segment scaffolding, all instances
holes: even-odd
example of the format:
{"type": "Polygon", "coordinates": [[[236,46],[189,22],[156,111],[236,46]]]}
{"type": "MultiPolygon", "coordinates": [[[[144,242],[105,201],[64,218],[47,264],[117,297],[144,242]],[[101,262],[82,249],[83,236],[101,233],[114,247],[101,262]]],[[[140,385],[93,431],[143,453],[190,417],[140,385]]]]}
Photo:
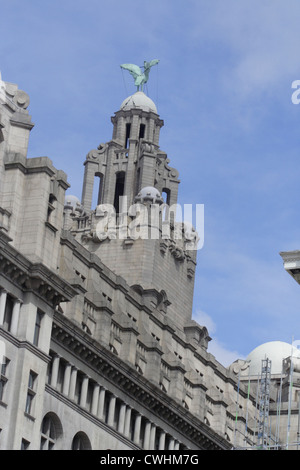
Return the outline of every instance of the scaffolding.
{"type": "MultiPolygon", "coordinates": [[[[290,357],[285,359],[282,365],[282,369],[277,391],[277,403],[274,402],[274,396],[271,400],[272,379],[271,370],[272,363],[270,359],[266,358],[261,361],[261,371],[257,378],[255,407],[256,411],[254,419],[255,424],[254,433],[252,441],[248,440],[248,408],[250,377],[250,372],[248,379],[248,387],[244,441],[245,446],[235,446],[236,438],[234,442],[233,450],[277,450],[300,449],[300,389],[297,395],[293,393],[295,388],[294,380],[297,384],[299,390],[300,379],[294,378],[295,369],[293,350],[290,357]],[[283,397],[283,377],[286,389],[285,396],[286,400],[282,401],[283,397]],[[285,443],[282,433],[286,424],[286,436],[285,443]],[[274,433],[271,430],[271,423],[273,419],[274,433]],[[270,402],[274,403],[270,411],[270,402]],[[296,418],[297,420],[297,428],[295,433],[296,418]],[[274,423],[274,418],[276,418],[276,423],[274,423]],[[292,415],[293,417],[293,427],[292,424],[292,415]],[[283,423],[280,422],[283,417],[283,423]]],[[[238,393],[240,386],[240,377],[239,375],[238,386],[238,393]]],[[[299,375],[299,364],[297,371],[299,375]]]]}
{"type": "Polygon", "coordinates": [[[270,395],[271,373],[271,361],[267,358],[262,360],[261,378],[260,382],[259,397],[258,427],[257,438],[257,449],[265,449],[269,444],[269,411],[270,395]]]}
{"type": "Polygon", "coordinates": [[[256,413],[254,418],[255,420],[254,439],[250,443],[251,439],[248,440],[248,404],[250,392],[250,368],[249,370],[248,385],[247,402],[244,441],[246,446],[236,446],[234,442],[233,450],[259,450],[274,449],[278,448],[276,436],[273,435],[271,431],[270,418],[270,399],[271,377],[271,367],[272,363],[270,359],[266,358],[262,360],[261,371],[257,378],[256,395],[256,413]]]}

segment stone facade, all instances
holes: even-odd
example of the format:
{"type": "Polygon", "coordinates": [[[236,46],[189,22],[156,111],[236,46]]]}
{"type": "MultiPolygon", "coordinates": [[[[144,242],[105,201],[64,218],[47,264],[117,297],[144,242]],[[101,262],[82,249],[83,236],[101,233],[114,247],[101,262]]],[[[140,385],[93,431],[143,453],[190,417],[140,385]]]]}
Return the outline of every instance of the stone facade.
{"type": "MultiPolygon", "coordinates": [[[[69,186],[65,172],[56,169],[48,157],[27,158],[27,146],[32,123],[28,113],[29,97],[15,85],[2,82],[0,98],[0,344],[1,375],[0,390],[0,449],[120,449],[221,450],[255,445],[257,441],[257,377],[249,377],[248,362],[238,360],[229,368],[224,367],[206,350],[210,339],[207,328],[192,321],[192,315],[197,235],[194,230],[176,221],[177,199],[179,182],[177,170],[169,166],[167,155],[159,148],[159,136],[163,123],[153,102],[141,92],[127,98],[112,118],[113,130],[112,140],[89,152],[84,163],[82,199],[65,193],[69,186]],[[97,202],[93,203],[94,185],[98,187],[97,202]],[[156,216],[149,220],[152,210],[156,216]]],[[[275,406],[278,394],[278,378],[272,382],[271,408],[275,406]]]]}

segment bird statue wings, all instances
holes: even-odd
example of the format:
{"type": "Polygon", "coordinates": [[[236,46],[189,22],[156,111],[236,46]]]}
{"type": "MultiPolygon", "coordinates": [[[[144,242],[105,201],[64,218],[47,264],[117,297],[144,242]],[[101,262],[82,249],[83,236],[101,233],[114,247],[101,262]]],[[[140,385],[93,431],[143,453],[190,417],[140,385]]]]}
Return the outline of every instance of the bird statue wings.
{"type": "Polygon", "coordinates": [[[138,65],[132,64],[122,64],[120,67],[123,69],[128,70],[131,75],[133,76],[135,85],[137,86],[137,91],[139,91],[141,86],[141,91],[143,91],[143,86],[148,80],[151,67],[159,63],[159,60],[155,59],[149,62],[145,61],[144,60],[143,72],[142,69],[138,65]]]}

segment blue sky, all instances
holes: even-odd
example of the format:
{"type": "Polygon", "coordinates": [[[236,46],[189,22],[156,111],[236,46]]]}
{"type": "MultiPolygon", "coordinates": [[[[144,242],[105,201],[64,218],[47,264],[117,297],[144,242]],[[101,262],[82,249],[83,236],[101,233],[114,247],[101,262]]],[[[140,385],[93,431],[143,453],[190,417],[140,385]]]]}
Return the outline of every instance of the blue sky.
{"type": "Polygon", "coordinates": [[[48,155],[55,166],[67,172],[71,187],[69,193],[81,197],[84,159],[88,151],[111,139],[112,127],[110,119],[125,98],[135,91],[132,78],[120,69],[120,64],[127,62],[142,64],[144,60],[159,58],[160,64],[152,69],[146,91],[155,102],[165,125],[161,132],[161,149],[167,152],[171,165],[179,170],[181,180],[179,202],[183,204],[205,204],[205,244],[199,252],[194,301],[194,319],[207,326],[213,339],[209,348],[225,366],[238,357],[243,358],[259,344],[273,340],[290,341],[300,339],[300,319],[299,312],[300,288],[284,270],[279,252],[300,248],[300,227],[299,182],[300,106],[291,103],[292,82],[300,78],[299,29],[300,3],[295,0],[149,0],[71,0],[0,0],[0,68],[3,80],[15,83],[30,95],[30,113],[35,126],[31,133],[28,157],[48,155]]]}

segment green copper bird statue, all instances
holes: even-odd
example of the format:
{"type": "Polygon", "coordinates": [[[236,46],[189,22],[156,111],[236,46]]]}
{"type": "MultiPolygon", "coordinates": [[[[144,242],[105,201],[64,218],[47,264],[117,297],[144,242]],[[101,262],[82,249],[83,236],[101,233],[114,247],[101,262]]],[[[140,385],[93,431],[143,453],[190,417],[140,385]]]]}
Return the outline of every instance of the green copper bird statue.
{"type": "Polygon", "coordinates": [[[143,87],[145,83],[147,83],[148,80],[151,67],[159,63],[159,60],[155,59],[149,62],[145,61],[144,62],[143,71],[138,65],[132,64],[122,64],[120,67],[123,69],[128,70],[133,77],[135,81],[136,82],[134,82],[137,87],[137,91],[143,91],[143,87]]]}

